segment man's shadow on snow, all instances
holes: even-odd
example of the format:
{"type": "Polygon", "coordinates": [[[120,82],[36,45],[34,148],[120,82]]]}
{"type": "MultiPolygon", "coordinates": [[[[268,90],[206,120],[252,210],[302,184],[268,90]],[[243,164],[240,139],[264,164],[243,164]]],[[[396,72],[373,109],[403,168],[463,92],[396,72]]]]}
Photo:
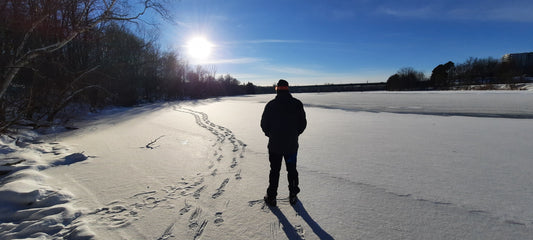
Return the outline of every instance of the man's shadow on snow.
{"type": "MultiPolygon", "coordinates": [[[[308,213],[305,208],[302,202],[298,201],[295,205],[291,205],[298,214],[321,240],[333,240],[334,238],[328,233],[315,221],[313,219],[308,213]]],[[[279,221],[283,226],[282,228],[289,240],[301,240],[302,238],[298,233],[297,229],[292,225],[283,213],[278,207],[269,207],[269,208],[273,214],[277,217],[279,221]]]]}

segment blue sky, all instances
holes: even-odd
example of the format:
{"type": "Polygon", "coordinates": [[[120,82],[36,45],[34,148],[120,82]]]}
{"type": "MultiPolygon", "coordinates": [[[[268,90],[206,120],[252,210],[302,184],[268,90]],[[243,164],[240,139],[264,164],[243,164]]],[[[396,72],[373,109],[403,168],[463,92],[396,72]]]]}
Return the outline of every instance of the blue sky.
{"type": "Polygon", "coordinates": [[[506,53],[533,52],[533,1],[528,0],[484,1],[448,1],[412,0],[408,1],[392,0],[377,1],[363,0],[344,1],[328,0],[268,0],[182,0],[173,2],[168,8],[175,18],[175,23],[163,23],[160,28],[160,44],[163,49],[176,49],[184,59],[189,58],[183,48],[192,36],[205,36],[214,46],[211,56],[202,64],[220,74],[230,74],[243,83],[251,82],[257,85],[271,85],[281,78],[288,80],[291,85],[338,83],[376,82],[384,81],[402,67],[411,67],[430,75],[433,68],[448,61],[461,63],[470,57],[484,58],[489,57],[499,58],[506,53]]]}

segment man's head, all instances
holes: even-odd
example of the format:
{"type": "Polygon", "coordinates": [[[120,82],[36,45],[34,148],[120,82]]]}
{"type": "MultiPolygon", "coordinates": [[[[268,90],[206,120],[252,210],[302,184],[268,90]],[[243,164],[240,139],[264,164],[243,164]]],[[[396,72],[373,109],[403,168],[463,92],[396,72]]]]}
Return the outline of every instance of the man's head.
{"type": "Polygon", "coordinates": [[[280,79],[277,84],[276,87],[276,91],[278,92],[283,91],[287,91],[288,93],[289,89],[289,85],[287,81],[283,79],[280,79]]]}

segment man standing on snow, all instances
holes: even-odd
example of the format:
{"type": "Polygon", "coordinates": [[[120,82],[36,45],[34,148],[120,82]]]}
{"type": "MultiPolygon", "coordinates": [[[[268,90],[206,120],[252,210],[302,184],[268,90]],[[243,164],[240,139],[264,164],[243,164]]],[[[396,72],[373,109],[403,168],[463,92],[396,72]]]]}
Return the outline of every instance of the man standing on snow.
{"type": "Polygon", "coordinates": [[[303,104],[289,93],[289,85],[286,80],[280,79],[277,84],[276,88],[277,96],[266,105],[262,115],[261,124],[262,130],[269,139],[268,146],[270,166],[269,183],[267,194],[264,199],[267,204],[271,206],[276,206],[276,200],[280,171],[282,163],[282,158],[284,158],[286,167],[288,173],[289,193],[289,200],[292,205],[296,203],[297,199],[297,195],[300,191],[298,184],[298,173],[296,169],[298,144],[298,137],[305,130],[307,123],[303,104]]]}

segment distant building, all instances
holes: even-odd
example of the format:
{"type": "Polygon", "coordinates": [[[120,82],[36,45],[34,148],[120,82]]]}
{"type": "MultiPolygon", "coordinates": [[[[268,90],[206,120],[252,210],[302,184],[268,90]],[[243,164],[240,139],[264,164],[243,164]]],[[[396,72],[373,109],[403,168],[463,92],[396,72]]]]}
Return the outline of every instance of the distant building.
{"type": "Polygon", "coordinates": [[[526,53],[519,53],[505,54],[502,58],[502,62],[507,63],[512,63],[517,67],[524,69],[528,68],[533,66],[533,52],[530,52],[526,53]]]}

